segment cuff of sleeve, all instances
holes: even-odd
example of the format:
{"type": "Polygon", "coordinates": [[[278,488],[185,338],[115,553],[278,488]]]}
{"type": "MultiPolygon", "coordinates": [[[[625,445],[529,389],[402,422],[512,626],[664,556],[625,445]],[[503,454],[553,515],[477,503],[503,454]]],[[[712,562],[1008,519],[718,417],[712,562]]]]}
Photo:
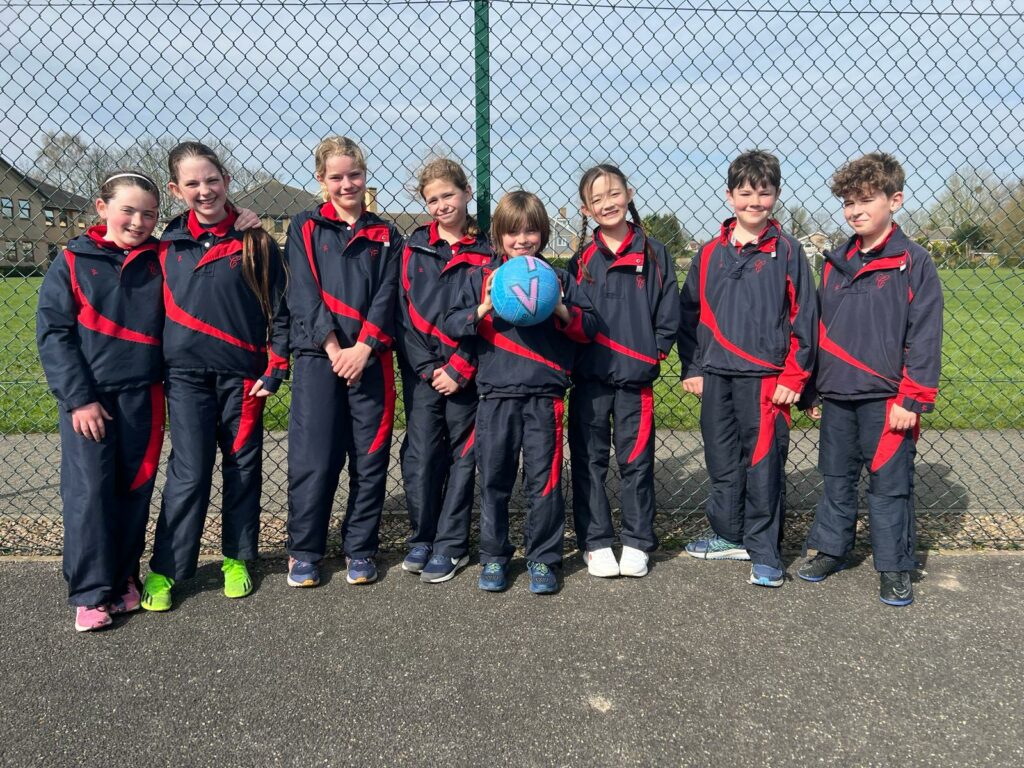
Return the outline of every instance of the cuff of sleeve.
{"type": "Polygon", "coordinates": [[[356,341],[367,344],[376,352],[383,352],[388,349],[392,341],[391,337],[385,333],[377,326],[365,320],[362,326],[356,341]]]}
{"type": "Polygon", "coordinates": [[[283,379],[272,375],[263,375],[259,380],[265,390],[271,394],[275,394],[279,389],[283,379]]]}
{"type": "Polygon", "coordinates": [[[570,315],[570,319],[568,323],[563,323],[555,316],[555,321],[556,327],[569,338],[579,343],[587,343],[591,340],[585,333],[583,329],[582,319],[583,313],[579,307],[575,306],[567,307],[570,315]]]}
{"type": "Polygon", "coordinates": [[[79,395],[67,398],[61,402],[62,407],[69,413],[76,409],[99,400],[95,393],[90,391],[79,395]]]}
{"type": "Polygon", "coordinates": [[[809,372],[801,371],[783,371],[779,376],[776,383],[783,386],[799,394],[802,392],[809,378],[809,372]]]}
{"type": "Polygon", "coordinates": [[[466,386],[473,378],[476,371],[476,367],[463,358],[456,354],[452,354],[444,368],[445,372],[462,387],[466,386]]]}
{"type": "Polygon", "coordinates": [[[902,401],[899,403],[901,407],[909,411],[919,414],[925,414],[934,411],[935,406],[934,402],[922,402],[914,399],[909,396],[903,396],[902,401]]]}

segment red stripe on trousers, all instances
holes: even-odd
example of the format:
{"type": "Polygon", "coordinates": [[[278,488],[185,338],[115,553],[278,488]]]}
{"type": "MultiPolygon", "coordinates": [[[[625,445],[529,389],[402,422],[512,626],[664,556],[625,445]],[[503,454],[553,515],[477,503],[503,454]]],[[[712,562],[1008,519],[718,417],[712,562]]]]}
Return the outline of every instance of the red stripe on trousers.
{"type": "Polygon", "coordinates": [[[549,495],[559,485],[561,468],[563,460],[563,425],[564,403],[560,397],[554,401],[555,442],[553,459],[548,481],[541,493],[542,497],[549,495]]]}
{"type": "Polygon", "coordinates": [[[244,447],[252,435],[261,418],[266,398],[248,395],[255,383],[255,379],[243,379],[243,396],[239,429],[232,446],[231,453],[235,454],[244,447]]]}
{"type": "Polygon", "coordinates": [[[137,473],[130,486],[129,490],[134,491],[150,482],[156,474],[165,432],[165,405],[164,388],[162,383],[155,383],[150,386],[151,416],[149,438],[142,462],[137,473]]]}
{"type": "Polygon", "coordinates": [[[760,419],[758,436],[750,466],[754,466],[766,457],[775,439],[775,426],[776,420],[780,414],[786,420],[787,425],[791,425],[790,406],[786,405],[780,406],[773,404],[772,400],[777,384],[778,377],[773,376],[762,378],[760,401],[760,419]]]}
{"type": "Polygon", "coordinates": [[[393,426],[396,398],[396,391],[393,364],[393,356],[390,350],[377,356],[382,369],[385,393],[384,409],[377,433],[367,454],[372,454],[381,448],[390,436],[393,426]]]}
{"type": "Polygon", "coordinates": [[[643,387],[640,393],[641,404],[640,421],[636,443],[626,463],[631,463],[644,453],[647,447],[651,435],[653,423],[653,387],[643,387]]]}
{"type": "MultiPolygon", "coordinates": [[[[882,432],[870,466],[870,472],[877,472],[896,454],[906,436],[905,431],[893,431],[890,427],[890,415],[893,407],[901,397],[897,396],[886,401],[886,407],[882,432]]],[[[918,440],[920,419],[912,430],[914,441],[918,440]]]]}
{"type": "Polygon", "coordinates": [[[465,457],[471,449],[475,441],[475,426],[474,426],[461,452],[460,453],[460,457],[465,457]]]}

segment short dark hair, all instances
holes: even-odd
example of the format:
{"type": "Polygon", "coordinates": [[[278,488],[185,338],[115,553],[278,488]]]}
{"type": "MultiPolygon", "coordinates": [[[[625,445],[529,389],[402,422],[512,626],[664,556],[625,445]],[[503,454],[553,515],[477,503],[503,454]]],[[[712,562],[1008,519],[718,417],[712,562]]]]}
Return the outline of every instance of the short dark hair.
{"type": "Polygon", "coordinates": [[[727,184],[728,191],[732,191],[746,184],[756,189],[763,186],[772,186],[777,191],[781,189],[781,170],[778,158],[774,155],[762,150],[755,149],[744,152],[731,162],[728,169],[727,184]]]}
{"type": "Polygon", "coordinates": [[[880,152],[873,152],[851,161],[840,167],[832,176],[830,190],[838,199],[845,199],[857,194],[881,192],[888,196],[903,191],[905,179],[904,170],[896,158],[889,154],[880,152]]]}

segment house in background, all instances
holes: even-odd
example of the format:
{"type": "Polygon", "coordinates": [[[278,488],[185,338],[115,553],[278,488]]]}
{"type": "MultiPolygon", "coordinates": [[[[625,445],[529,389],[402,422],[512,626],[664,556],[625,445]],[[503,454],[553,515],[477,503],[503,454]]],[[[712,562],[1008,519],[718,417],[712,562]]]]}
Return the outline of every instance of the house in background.
{"type": "MultiPolygon", "coordinates": [[[[322,195],[304,189],[283,184],[274,179],[246,191],[232,195],[232,203],[238,207],[253,210],[260,216],[263,228],[275,238],[279,244],[284,245],[290,220],[298,213],[317,207],[323,203],[322,195]]],[[[377,188],[367,187],[365,202],[368,211],[377,212],[377,188]]]]}
{"type": "Polygon", "coordinates": [[[92,201],[25,174],[0,157],[0,272],[42,273],[49,265],[69,239],[82,233],[95,217],[92,201]]]}

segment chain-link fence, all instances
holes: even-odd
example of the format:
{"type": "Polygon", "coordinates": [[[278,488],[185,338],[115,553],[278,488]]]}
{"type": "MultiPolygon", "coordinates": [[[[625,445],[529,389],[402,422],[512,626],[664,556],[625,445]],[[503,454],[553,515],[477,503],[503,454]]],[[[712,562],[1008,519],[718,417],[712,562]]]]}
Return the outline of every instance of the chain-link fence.
{"type": "MultiPolygon", "coordinates": [[[[924,544],[1015,547],[1024,542],[1024,484],[1020,477],[1024,419],[1024,290],[1021,257],[1024,240],[1024,14],[1009,0],[994,2],[704,2],[307,2],[295,0],[50,2],[5,0],[0,5],[0,353],[0,552],[57,552],[61,547],[56,406],[46,387],[34,345],[34,311],[40,279],[57,249],[92,221],[96,175],[128,162],[164,178],[167,149],[186,137],[206,140],[230,160],[235,202],[260,212],[269,231],[282,238],[290,217],[315,200],[311,152],[321,137],[340,132],[357,138],[370,156],[371,205],[407,232],[425,220],[422,203],[407,191],[418,166],[433,153],[451,155],[475,175],[480,206],[518,186],[537,192],[547,203],[554,227],[549,256],[566,259],[579,241],[577,182],[587,166],[610,160],[626,170],[650,234],[668,243],[682,278],[695,249],[728,213],[723,197],[725,167],[738,151],[761,146],[782,157],[784,178],[778,216],[819,266],[822,252],[844,236],[839,207],[826,188],[834,168],[859,153],[880,149],[896,154],[908,169],[907,203],[898,220],[934,254],[946,290],[943,374],[937,412],[927,417],[919,448],[917,502],[920,535],[924,544]]],[[[656,387],[658,526],[666,545],[677,545],[700,526],[707,489],[695,400],[682,396],[674,354],[656,387]]],[[[286,509],[286,428],[289,395],[286,387],[267,410],[263,545],[281,547],[286,509]]],[[[795,422],[789,474],[790,545],[801,542],[819,491],[816,426],[801,416],[795,422]]],[[[383,538],[394,546],[405,536],[404,497],[396,455],[404,417],[398,415],[383,538]]],[[[205,545],[215,548],[219,523],[213,514],[205,545]]]]}

